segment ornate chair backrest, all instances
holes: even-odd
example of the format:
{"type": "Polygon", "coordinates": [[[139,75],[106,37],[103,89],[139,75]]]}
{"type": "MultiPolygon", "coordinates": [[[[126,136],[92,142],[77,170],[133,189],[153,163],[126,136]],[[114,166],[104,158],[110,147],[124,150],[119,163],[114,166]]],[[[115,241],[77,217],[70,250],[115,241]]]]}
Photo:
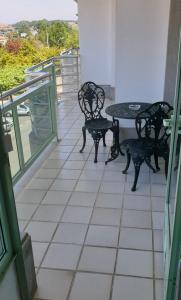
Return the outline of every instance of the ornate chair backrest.
{"type": "Polygon", "coordinates": [[[84,114],[85,118],[85,121],[88,121],[94,119],[98,119],[102,118],[101,114],[101,110],[103,109],[105,98],[105,93],[103,89],[99,86],[92,82],[85,82],[79,91],[78,94],[78,99],[81,110],[84,114]]]}
{"type": "Polygon", "coordinates": [[[153,140],[157,143],[161,143],[168,140],[169,134],[167,134],[167,130],[163,125],[163,120],[169,118],[170,114],[170,113],[173,109],[172,105],[171,107],[167,102],[157,102],[149,106],[146,110],[145,110],[141,112],[137,115],[135,123],[136,127],[136,130],[139,138],[144,138],[153,140]]]}

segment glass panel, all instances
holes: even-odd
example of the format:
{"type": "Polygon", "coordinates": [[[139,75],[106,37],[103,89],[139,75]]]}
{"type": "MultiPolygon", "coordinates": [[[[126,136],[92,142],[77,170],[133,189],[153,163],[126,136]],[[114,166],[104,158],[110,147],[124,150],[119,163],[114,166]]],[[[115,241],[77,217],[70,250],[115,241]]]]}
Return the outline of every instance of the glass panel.
{"type": "Polygon", "coordinates": [[[25,163],[35,154],[39,151],[40,147],[43,146],[47,139],[51,136],[52,132],[51,119],[51,113],[49,101],[48,90],[47,88],[36,91],[36,95],[35,93],[25,101],[24,100],[25,109],[21,108],[17,109],[20,127],[22,143],[25,163]]]}
{"type": "Polygon", "coordinates": [[[6,250],[4,240],[2,229],[1,222],[0,223],[0,262],[2,260],[6,252],[6,250]]]}
{"type": "Polygon", "coordinates": [[[5,115],[4,113],[3,120],[3,126],[5,135],[7,134],[11,136],[12,143],[13,147],[13,151],[9,152],[9,157],[11,169],[12,178],[13,177],[19,172],[20,168],[18,154],[16,140],[15,132],[14,123],[12,115],[12,111],[10,109],[5,115]]]}
{"type": "Polygon", "coordinates": [[[177,182],[179,167],[180,146],[181,140],[181,136],[178,135],[178,133],[177,131],[175,150],[175,154],[173,159],[173,163],[171,176],[170,187],[170,192],[169,199],[170,203],[169,208],[170,229],[170,234],[172,239],[173,228],[174,220],[175,203],[176,199],[176,192],[177,182]]]}

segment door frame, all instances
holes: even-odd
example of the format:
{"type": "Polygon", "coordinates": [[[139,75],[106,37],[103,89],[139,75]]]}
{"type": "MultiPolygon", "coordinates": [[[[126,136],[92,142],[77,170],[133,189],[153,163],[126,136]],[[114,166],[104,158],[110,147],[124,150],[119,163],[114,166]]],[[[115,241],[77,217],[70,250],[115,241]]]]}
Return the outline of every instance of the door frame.
{"type": "Polygon", "coordinates": [[[5,147],[4,134],[3,130],[2,117],[2,112],[0,108],[0,143],[1,147],[0,152],[0,187],[2,195],[1,204],[3,215],[3,226],[5,238],[7,242],[6,244],[7,248],[7,256],[4,263],[1,267],[0,272],[0,280],[4,280],[3,279],[9,268],[13,263],[15,263],[18,285],[20,294],[22,300],[30,300],[30,296],[28,288],[27,280],[24,262],[23,255],[21,239],[19,229],[16,208],[13,189],[13,183],[12,183],[10,167],[8,154],[5,147]]]}
{"type": "Polygon", "coordinates": [[[181,151],[179,157],[179,161],[176,186],[174,214],[173,220],[173,229],[170,222],[170,200],[171,186],[172,172],[174,169],[175,165],[174,165],[176,153],[176,145],[179,132],[179,122],[181,103],[181,36],[180,41],[178,56],[177,73],[177,80],[175,92],[174,112],[172,120],[172,125],[171,142],[170,153],[169,168],[167,182],[166,204],[165,209],[165,228],[164,232],[165,246],[164,252],[165,250],[165,287],[164,291],[166,300],[173,300],[174,298],[177,278],[177,274],[178,264],[180,258],[181,244],[180,234],[181,228],[181,151]],[[168,235],[166,238],[166,234],[168,235]]]}

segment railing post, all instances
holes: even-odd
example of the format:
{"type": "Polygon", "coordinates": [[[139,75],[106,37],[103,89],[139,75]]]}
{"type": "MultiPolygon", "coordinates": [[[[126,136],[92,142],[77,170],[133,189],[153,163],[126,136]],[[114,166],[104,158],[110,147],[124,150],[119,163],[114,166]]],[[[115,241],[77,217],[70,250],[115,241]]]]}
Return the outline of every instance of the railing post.
{"type": "MultiPolygon", "coordinates": [[[[19,122],[17,111],[17,107],[13,107],[12,109],[13,121],[14,125],[14,129],[16,141],[16,143],[18,155],[20,170],[23,171],[24,169],[25,164],[24,160],[24,156],[22,144],[21,134],[19,122]]],[[[13,101],[12,99],[12,95],[11,98],[12,102],[13,101]]]]}
{"type": "Polygon", "coordinates": [[[79,76],[79,56],[77,52],[77,89],[79,90],[80,79],[79,76]]]}
{"type": "Polygon", "coordinates": [[[56,80],[55,65],[52,65],[51,70],[52,79],[52,83],[50,89],[50,99],[51,111],[51,115],[53,131],[56,135],[57,139],[57,143],[58,141],[59,143],[60,139],[58,135],[57,124],[57,95],[56,84],[56,80]]]}

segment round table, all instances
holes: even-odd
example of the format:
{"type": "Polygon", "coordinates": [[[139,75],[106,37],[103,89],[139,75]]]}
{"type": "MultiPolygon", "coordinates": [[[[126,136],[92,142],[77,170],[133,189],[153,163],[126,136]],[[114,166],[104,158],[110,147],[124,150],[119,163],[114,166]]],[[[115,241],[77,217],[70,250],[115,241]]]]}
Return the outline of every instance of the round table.
{"type": "Polygon", "coordinates": [[[135,119],[139,112],[143,111],[148,108],[151,104],[152,103],[138,102],[126,102],[124,103],[120,103],[111,105],[107,107],[105,111],[106,113],[114,118],[127,119],[135,119]]]}
{"type": "MultiPolygon", "coordinates": [[[[138,102],[125,102],[121,103],[115,104],[108,106],[105,110],[105,112],[109,115],[113,117],[113,122],[116,119],[136,119],[137,115],[141,112],[147,109],[151,104],[152,103],[138,102]]],[[[106,162],[106,164],[111,161],[116,159],[119,155],[119,154],[124,155],[121,150],[119,144],[119,134],[117,138],[115,135],[114,139],[113,144],[111,148],[111,156],[106,162]]],[[[141,116],[144,117],[144,115],[141,116]]],[[[119,122],[118,120],[116,121],[119,122]]]]}

